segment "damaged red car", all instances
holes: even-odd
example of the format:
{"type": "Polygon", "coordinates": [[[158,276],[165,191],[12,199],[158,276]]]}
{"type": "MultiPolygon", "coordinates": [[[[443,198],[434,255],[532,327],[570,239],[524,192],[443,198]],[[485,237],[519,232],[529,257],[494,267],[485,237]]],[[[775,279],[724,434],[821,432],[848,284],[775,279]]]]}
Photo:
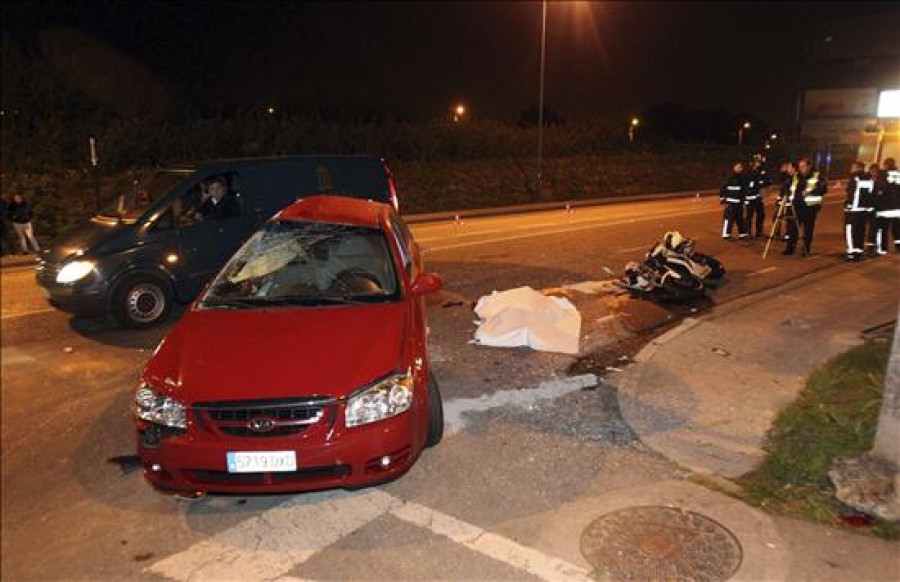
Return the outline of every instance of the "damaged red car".
{"type": "Polygon", "coordinates": [[[426,344],[425,295],[442,288],[440,276],[424,272],[421,252],[403,221],[389,205],[341,197],[317,196],[304,199],[281,211],[241,247],[160,344],[146,366],[134,396],[138,451],[146,478],[158,489],[189,494],[212,492],[259,493],[364,487],[397,478],[410,468],[423,448],[438,443],[443,433],[443,410],[438,386],[430,370],[426,344]]]}

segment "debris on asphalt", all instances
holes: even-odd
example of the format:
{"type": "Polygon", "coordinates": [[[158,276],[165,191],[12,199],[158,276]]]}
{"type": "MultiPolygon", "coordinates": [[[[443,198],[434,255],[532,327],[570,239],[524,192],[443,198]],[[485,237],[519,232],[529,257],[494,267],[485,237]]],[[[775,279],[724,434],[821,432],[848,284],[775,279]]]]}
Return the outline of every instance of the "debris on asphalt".
{"type": "Polygon", "coordinates": [[[70,346],[65,346],[62,351],[65,353],[69,354],[74,352],[74,348],[70,346]]]}
{"type": "Polygon", "coordinates": [[[580,293],[591,295],[602,294],[617,292],[619,289],[614,280],[591,280],[577,283],[564,285],[565,289],[576,291],[580,293]]]}
{"type": "Polygon", "coordinates": [[[464,301],[447,301],[441,305],[444,308],[456,307],[459,307],[464,305],[464,301]]]}
{"type": "Polygon", "coordinates": [[[475,313],[480,318],[474,339],[475,344],[496,347],[513,347],[526,346],[535,350],[571,354],[578,354],[581,323],[581,317],[576,307],[566,298],[547,296],[527,286],[494,293],[480,298],[475,307],[475,313]]]}
{"type": "Polygon", "coordinates": [[[620,372],[624,371],[620,368],[611,366],[606,366],[605,369],[607,371],[616,372],[620,372]]]}
{"type": "Polygon", "coordinates": [[[713,353],[715,353],[720,356],[727,357],[731,356],[730,352],[727,351],[723,349],[716,347],[712,349],[713,353]]]}

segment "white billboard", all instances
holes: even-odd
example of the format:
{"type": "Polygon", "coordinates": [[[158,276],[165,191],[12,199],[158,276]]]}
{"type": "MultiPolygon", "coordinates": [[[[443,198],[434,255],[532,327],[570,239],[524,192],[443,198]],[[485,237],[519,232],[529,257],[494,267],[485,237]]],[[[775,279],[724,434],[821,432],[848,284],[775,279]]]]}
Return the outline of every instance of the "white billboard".
{"type": "Polygon", "coordinates": [[[877,114],[877,118],[900,118],[900,89],[889,90],[881,91],[878,101],[877,114]]]}

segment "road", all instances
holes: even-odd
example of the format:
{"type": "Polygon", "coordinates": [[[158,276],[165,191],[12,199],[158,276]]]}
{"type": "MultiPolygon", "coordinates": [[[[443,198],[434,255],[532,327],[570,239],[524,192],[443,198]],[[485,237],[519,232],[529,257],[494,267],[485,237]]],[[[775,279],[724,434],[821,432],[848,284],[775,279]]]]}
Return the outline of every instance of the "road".
{"type": "MultiPolygon", "coordinates": [[[[542,288],[619,276],[626,261],[637,260],[665,231],[676,229],[699,240],[701,250],[719,257],[729,270],[729,283],[714,293],[717,304],[838,264],[843,247],[840,208],[831,196],[822,214],[812,257],[761,256],[762,241],[732,242],[719,238],[721,207],[712,199],[685,199],[626,204],[416,225],[413,232],[425,251],[428,268],[444,275],[447,289],[430,303],[431,350],[452,424],[443,443],[425,452],[407,476],[391,484],[361,492],[245,497],[212,496],[189,504],[150,491],[129,457],[135,452],[128,405],[140,370],[166,328],[136,333],[48,311],[27,267],[2,270],[3,353],[2,358],[2,578],[11,580],[120,579],[587,579],[590,567],[570,556],[566,544],[577,544],[579,531],[553,537],[541,525],[547,517],[588,500],[666,483],[687,483],[691,475],[640,444],[620,418],[614,392],[585,375],[565,379],[578,358],[516,350],[480,348],[467,343],[473,330],[468,303],[489,292],[524,285],[542,288]],[[514,389],[523,405],[477,405],[514,389]],[[553,400],[527,399],[525,389],[564,394],[553,400]]],[[[852,543],[842,539],[834,560],[852,560],[852,543]]],[[[798,550],[795,560],[813,559],[798,550]]]]}

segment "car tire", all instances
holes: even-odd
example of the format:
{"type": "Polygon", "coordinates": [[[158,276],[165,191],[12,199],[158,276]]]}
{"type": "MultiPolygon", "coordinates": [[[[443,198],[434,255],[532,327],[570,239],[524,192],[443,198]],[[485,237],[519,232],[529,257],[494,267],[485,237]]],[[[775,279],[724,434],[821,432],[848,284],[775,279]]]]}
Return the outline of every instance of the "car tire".
{"type": "Polygon", "coordinates": [[[444,428],[444,420],[442,399],[437,381],[433,373],[429,373],[428,386],[429,421],[425,447],[432,447],[438,444],[442,439],[444,428]]]}
{"type": "Polygon", "coordinates": [[[165,320],[171,311],[174,296],[170,282],[161,276],[150,273],[137,273],[124,277],[117,285],[112,300],[112,313],[116,320],[125,327],[136,329],[145,329],[153,327],[165,320]]]}

